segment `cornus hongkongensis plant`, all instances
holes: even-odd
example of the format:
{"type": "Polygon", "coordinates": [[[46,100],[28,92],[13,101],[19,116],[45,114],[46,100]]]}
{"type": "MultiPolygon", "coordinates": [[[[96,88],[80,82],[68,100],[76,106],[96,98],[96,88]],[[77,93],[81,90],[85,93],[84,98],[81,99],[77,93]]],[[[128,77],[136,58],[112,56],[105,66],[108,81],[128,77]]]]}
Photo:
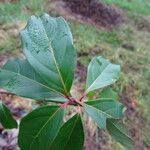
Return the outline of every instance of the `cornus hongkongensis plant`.
{"type": "MultiPolygon", "coordinates": [[[[107,129],[111,136],[113,137],[123,145],[129,149],[132,149],[134,142],[128,135],[120,119],[123,117],[124,106],[120,103],[112,96],[106,98],[98,97],[92,100],[88,100],[87,94],[94,91],[112,84],[117,81],[120,71],[120,66],[113,64],[109,61],[101,56],[95,57],[91,60],[87,70],[87,78],[85,91],[80,99],[73,97],[70,92],[71,87],[73,82],[76,65],[76,52],[73,46],[73,39],[68,25],[62,17],[57,18],[51,17],[47,14],[44,14],[39,17],[33,16],[30,18],[24,30],[21,31],[21,38],[23,50],[26,59],[21,59],[9,60],[0,70],[0,87],[13,94],[27,98],[30,98],[39,101],[44,101],[46,105],[37,108],[25,116],[21,121],[19,127],[18,143],[21,150],[82,150],[84,142],[84,132],[81,111],[87,113],[97,125],[100,129],[107,129]],[[78,108],[76,114],[65,122],[63,121],[65,110],[70,106],[78,108]]],[[[14,128],[18,126],[7,107],[1,103],[0,108],[0,123],[6,128],[14,128]]],[[[109,89],[108,95],[111,95],[109,89]]]]}

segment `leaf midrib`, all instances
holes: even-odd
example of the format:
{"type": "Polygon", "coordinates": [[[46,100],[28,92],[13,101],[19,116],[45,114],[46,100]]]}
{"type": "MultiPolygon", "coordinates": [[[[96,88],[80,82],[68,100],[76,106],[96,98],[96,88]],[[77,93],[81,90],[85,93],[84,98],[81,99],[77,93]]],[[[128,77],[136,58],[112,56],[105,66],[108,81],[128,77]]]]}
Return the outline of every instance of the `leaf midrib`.
{"type": "Polygon", "coordinates": [[[30,146],[28,150],[30,150],[31,149],[33,144],[35,140],[39,135],[42,131],[47,125],[56,114],[61,108],[59,108],[52,114],[54,115],[50,116],[46,122],[39,131],[34,137],[32,143],[31,142],[30,146]]]}
{"type": "Polygon", "coordinates": [[[46,37],[49,42],[49,48],[52,54],[56,68],[60,79],[64,90],[65,94],[68,95],[68,93],[65,85],[60,71],[59,66],[57,63],[55,56],[53,47],[51,46],[51,42],[53,42],[49,40],[45,27],[41,19],[40,17],[40,19],[42,24],[45,32],[46,37]]]}
{"type": "Polygon", "coordinates": [[[79,114],[78,114],[73,126],[68,139],[67,140],[66,144],[64,148],[65,148],[68,143],[70,138],[72,134],[74,129],[79,117],[79,114]]]}
{"type": "Polygon", "coordinates": [[[128,136],[129,135],[119,129],[120,128],[116,125],[110,120],[109,120],[113,125],[114,126],[118,129],[120,133],[124,134],[126,136],[133,142],[134,142],[132,138],[128,136]]]}
{"type": "Polygon", "coordinates": [[[3,70],[7,72],[13,73],[17,75],[21,75],[20,76],[25,78],[31,81],[44,87],[45,88],[47,88],[49,90],[59,94],[63,96],[62,93],[59,92],[49,87],[48,87],[45,85],[41,83],[36,81],[37,80],[33,80],[19,73],[14,72],[6,69],[0,69],[1,70],[3,70]]]}
{"type": "Polygon", "coordinates": [[[95,83],[105,70],[110,64],[111,63],[107,64],[106,66],[98,76],[94,81],[88,88],[86,91],[86,93],[88,93],[90,88],[95,84],[95,83]]]}
{"type": "MultiPolygon", "coordinates": [[[[111,108],[107,109],[106,114],[110,111],[113,110],[117,110],[118,113],[119,111],[119,107],[116,107],[120,104],[120,108],[122,106],[121,103],[118,102],[116,103],[115,104],[115,108],[111,108]],[[118,105],[116,104],[118,103],[118,105]]],[[[95,104],[91,105],[86,103],[87,105],[97,109],[103,112],[105,112],[95,107],[97,104],[95,104]]],[[[100,99],[98,104],[102,103],[100,102],[106,102],[102,100],[101,101],[100,99]]],[[[113,102],[113,100],[107,100],[107,102],[113,102]]],[[[116,117],[114,118],[119,119],[121,117],[116,117]]],[[[95,100],[91,101],[89,102],[95,102],[95,100]]],[[[111,119],[113,117],[112,115],[111,119]]]]}
{"type": "Polygon", "coordinates": [[[114,117],[110,115],[101,110],[87,104],[84,105],[87,105],[88,107],[92,107],[90,108],[94,109],[99,112],[105,115],[110,118],[112,118],[114,117]]]}
{"type": "Polygon", "coordinates": [[[6,114],[2,103],[0,103],[0,106],[4,115],[7,121],[7,117],[8,118],[6,114]]]}

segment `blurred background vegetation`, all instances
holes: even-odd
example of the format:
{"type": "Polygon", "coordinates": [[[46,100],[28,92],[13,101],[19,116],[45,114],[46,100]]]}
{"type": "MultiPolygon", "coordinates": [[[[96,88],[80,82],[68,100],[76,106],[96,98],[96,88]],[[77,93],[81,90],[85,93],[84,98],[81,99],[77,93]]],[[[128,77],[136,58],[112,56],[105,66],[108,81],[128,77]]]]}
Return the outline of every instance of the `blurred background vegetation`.
{"type": "MultiPolygon", "coordinates": [[[[59,9],[59,3],[54,0],[1,0],[0,3],[0,61],[1,65],[10,57],[22,56],[19,35],[20,30],[24,28],[27,20],[32,15],[39,15],[46,12],[53,16],[64,16],[68,20],[74,39],[75,47],[78,53],[78,65],[77,74],[81,76],[81,78],[77,78],[75,84],[78,88],[83,81],[82,78],[86,72],[86,68],[90,60],[94,56],[101,55],[104,57],[109,59],[113,62],[121,65],[122,71],[120,79],[112,88],[119,93],[119,100],[123,102],[128,108],[124,120],[129,128],[130,130],[130,135],[135,139],[136,143],[135,150],[141,150],[150,149],[150,99],[150,0],[101,0],[101,2],[108,5],[113,8],[118,9],[124,19],[119,25],[108,28],[97,26],[85,21],[82,22],[78,17],[74,17],[73,14],[67,13],[65,9],[59,9]]],[[[109,138],[107,134],[102,131],[95,130],[88,134],[93,138],[94,142],[88,138],[86,144],[91,143],[95,143],[95,150],[101,149],[111,150],[124,149],[117,143],[109,138]],[[96,145],[102,145],[99,147],[96,145]]],[[[88,150],[88,146],[84,148],[88,150]]],[[[93,128],[89,127],[92,131],[93,128]]]]}

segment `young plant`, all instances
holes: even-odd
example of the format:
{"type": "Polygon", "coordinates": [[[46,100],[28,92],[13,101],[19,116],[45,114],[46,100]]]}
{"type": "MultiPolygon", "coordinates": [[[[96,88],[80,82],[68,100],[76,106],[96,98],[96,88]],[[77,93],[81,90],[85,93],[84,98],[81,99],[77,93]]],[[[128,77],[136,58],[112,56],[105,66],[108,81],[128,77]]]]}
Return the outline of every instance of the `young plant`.
{"type": "MultiPolygon", "coordinates": [[[[120,71],[120,66],[114,64],[100,56],[93,58],[88,66],[86,86],[85,91],[80,99],[73,97],[70,92],[74,76],[74,73],[76,65],[76,52],[73,46],[73,41],[71,32],[65,20],[61,17],[56,18],[51,17],[47,13],[39,17],[33,16],[30,18],[25,29],[21,33],[23,52],[27,59],[17,59],[8,61],[0,70],[0,87],[1,87],[10,92],[19,96],[34,99],[34,100],[47,102],[45,106],[40,107],[34,110],[24,117],[21,121],[19,128],[18,144],[22,150],[82,150],[84,142],[84,132],[81,117],[81,110],[85,111],[101,129],[107,129],[110,134],[118,141],[130,150],[134,143],[132,139],[127,134],[120,119],[123,117],[123,112],[124,106],[113,98],[117,96],[112,92],[107,91],[108,96],[104,94],[106,98],[99,98],[92,100],[88,100],[87,94],[92,91],[100,89],[112,84],[117,81],[120,71]],[[68,106],[77,107],[77,113],[67,121],[63,123],[64,112],[68,106]],[[48,102],[54,102],[56,104],[50,105],[48,102]]],[[[0,111],[0,120],[4,127],[17,127],[17,126],[6,107],[1,104],[0,111]]]]}

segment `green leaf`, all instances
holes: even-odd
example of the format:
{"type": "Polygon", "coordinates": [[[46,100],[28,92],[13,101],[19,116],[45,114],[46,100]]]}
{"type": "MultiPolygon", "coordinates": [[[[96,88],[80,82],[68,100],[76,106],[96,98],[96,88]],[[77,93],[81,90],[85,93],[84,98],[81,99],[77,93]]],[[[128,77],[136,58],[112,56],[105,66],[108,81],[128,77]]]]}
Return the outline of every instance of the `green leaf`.
{"type": "Polygon", "coordinates": [[[100,56],[98,57],[93,58],[88,67],[87,79],[86,84],[86,90],[87,88],[86,93],[87,93],[94,90],[105,87],[106,86],[110,85],[117,81],[117,80],[119,76],[120,71],[120,67],[121,66],[117,65],[111,63],[107,60],[100,56]]]}
{"type": "Polygon", "coordinates": [[[55,91],[47,86],[46,82],[42,80],[39,76],[33,69],[27,61],[28,60],[22,60],[16,59],[18,60],[12,60],[7,62],[1,70],[0,68],[0,86],[10,92],[23,97],[35,99],[40,100],[47,100],[64,102],[66,100],[56,91],[55,91]]]}
{"type": "Polygon", "coordinates": [[[23,47],[23,51],[27,58],[27,59],[31,65],[40,76],[47,84],[49,87],[66,95],[69,95],[69,93],[73,80],[75,67],[76,65],[76,52],[73,47],[73,44],[72,35],[70,31],[69,27],[66,22],[62,17],[58,17],[58,18],[51,17],[47,14],[43,14],[43,15],[39,17],[33,16],[32,15],[26,27],[21,33],[22,43],[23,47]]]}
{"type": "Polygon", "coordinates": [[[88,113],[97,124],[99,127],[100,128],[106,128],[106,119],[109,118],[115,118],[117,119],[122,117],[123,115],[123,110],[124,106],[120,103],[110,99],[111,100],[100,99],[98,100],[97,100],[86,102],[86,104],[84,106],[85,111],[88,113]]]}
{"type": "Polygon", "coordinates": [[[12,116],[10,111],[4,104],[0,103],[0,122],[3,126],[3,127],[8,129],[17,128],[18,126],[16,121],[12,116]]]}
{"type": "Polygon", "coordinates": [[[51,145],[50,148],[52,150],[82,150],[84,142],[84,134],[83,127],[80,115],[78,114],[74,116],[63,125],[59,132],[54,141],[51,145]]]}
{"type": "Polygon", "coordinates": [[[100,98],[101,98],[105,99],[103,98],[108,99],[118,100],[119,96],[118,98],[118,94],[111,88],[109,87],[105,89],[100,93],[100,98]]]}
{"type": "Polygon", "coordinates": [[[18,142],[21,149],[22,150],[49,150],[49,146],[56,136],[57,135],[62,124],[63,118],[64,113],[62,108],[55,106],[46,106],[38,108],[37,109],[33,111],[25,117],[22,120],[20,125],[19,138],[18,137],[19,141],[18,142]]]}
{"type": "Polygon", "coordinates": [[[128,132],[124,125],[122,125],[124,124],[119,121],[121,120],[109,119],[107,121],[107,129],[108,131],[114,139],[115,139],[119,142],[125,147],[130,150],[131,149],[133,148],[134,144],[134,142],[132,138],[130,136],[129,138],[128,132]]]}

